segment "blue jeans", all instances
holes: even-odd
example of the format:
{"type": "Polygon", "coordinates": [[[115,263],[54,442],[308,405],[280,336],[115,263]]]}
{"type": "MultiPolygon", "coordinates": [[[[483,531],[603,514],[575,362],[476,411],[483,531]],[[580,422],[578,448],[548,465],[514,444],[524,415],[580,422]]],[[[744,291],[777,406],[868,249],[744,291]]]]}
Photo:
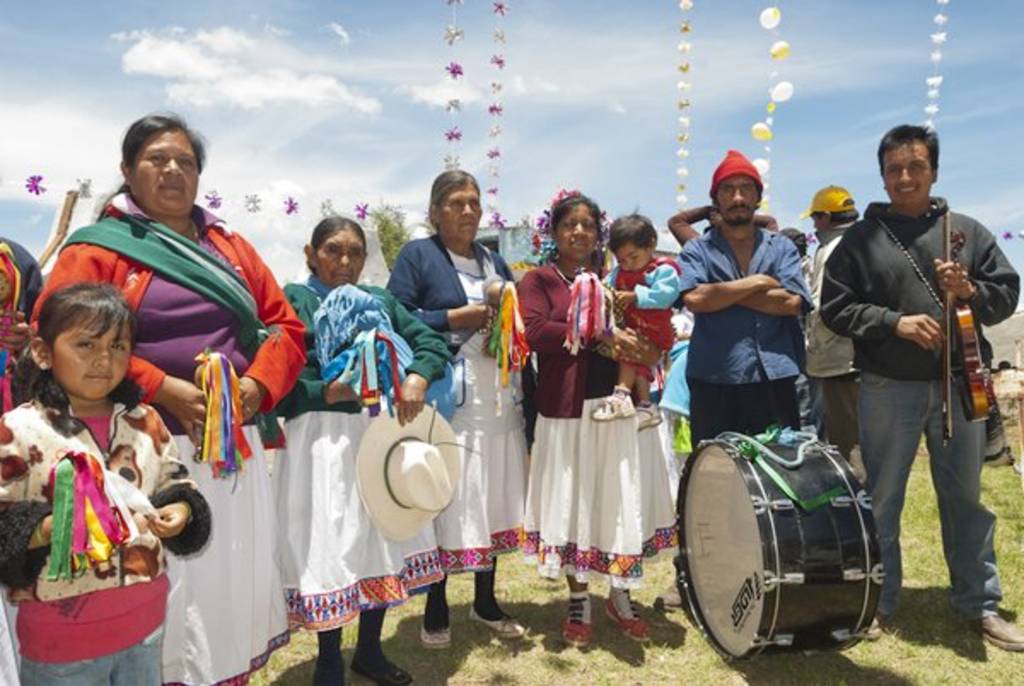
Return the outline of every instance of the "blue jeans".
{"type": "Polygon", "coordinates": [[[141,642],[122,651],[98,658],[70,662],[54,663],[35,662],[23,657],[21,661],[20,676],[22,686],[161,686],[161,655],[163,632],[162,626],[148,636],[141,642]]]}
{"type": "Polygon", "coordinates": [[[944,555],[951,579],[951,603],[965,618],[972,619],[995,614],[1002,596],[993,545],[996,517],[980,503],[980,483],[985,424],[967,422],[957,389],[953,388],[954,436],[947,446],[942,443],[942,384],[938,381],[902,381],[864,372],[861,377],[859,401],[861,447],[879,540],[885,575],[878,612],[888,616],[896,610],[902,579],[901,554],[899,541],[900,523],[907,483],[921,434],[925,436],[933,485],[937,494],[944,555]]]}

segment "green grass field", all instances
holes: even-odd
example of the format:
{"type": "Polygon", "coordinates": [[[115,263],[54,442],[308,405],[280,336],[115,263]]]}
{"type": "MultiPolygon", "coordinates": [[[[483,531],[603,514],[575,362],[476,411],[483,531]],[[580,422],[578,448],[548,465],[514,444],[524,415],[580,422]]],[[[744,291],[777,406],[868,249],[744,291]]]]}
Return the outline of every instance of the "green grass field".
{"type": "MultiPolygon", "coordinates": [[[[525,640],[505,644],[466,618],[472,597],[472,577],[463,574],[449,581],[453,643],[447,652],[422,649],[418,639],[423,597],[389,612],[384,631],[384,649],[391,659],[412,673],[419,684],[615,684],[854,684],[982,684],[989,686],[1024,683],[1024,654],[1009,654],[988,646],[957,619],[947,601],[948,576],[941,552],[937,509],[925,455],[920,453],[912,474],[903,521],[904,587],[894,625],[897,632],[876,642],[863,642],[842,653],[770,656],[731,664],[721,660],[681,612],[662,615],[652,608],[655,597],[669,583],[673,568],[668,558],[646,567],[646,586],[634,595],[651,625],[652,641],[644,647],[618,634],[603,613],[602,597],[594,596],[595,630],[593,645],[583,651],[563,646],[559,633],[567,598],[564,583],[543,580],[517,556],[504,556],[498,570],[499,601],[531,630],[525,640]]],[[[1007,618],[1024,617],[1024,497],[1019,476],[1011,467],[985,469],[983,502],[999,516],[996,542],[1007,618]]],[[[289,646],[278,653],[255,679],[254,684],[310,684],[317,643],[313,634],[295,633],[289,646]]],[[[355,624],[344,631],[345,660],[350,661],[356,633],[355,624]]],[[[369,683],[348,672],[348,684],[369,683]]],[[[594,583],[592,592],[604,596],[606,587],[594,583]]]]}

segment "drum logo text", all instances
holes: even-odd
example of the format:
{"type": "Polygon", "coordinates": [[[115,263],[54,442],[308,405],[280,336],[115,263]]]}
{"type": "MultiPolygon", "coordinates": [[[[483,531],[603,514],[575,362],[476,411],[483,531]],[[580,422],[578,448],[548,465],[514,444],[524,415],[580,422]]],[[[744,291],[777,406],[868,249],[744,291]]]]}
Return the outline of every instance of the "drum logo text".
{"type": "Polygon", "coordinates": [[[755,572],[744,580],[733,602],[731,617],[734,629],[739,630],[746,622],[752,610],[751,605],[754,600],[760,600],[762,595],[762,588],[760,576],[755,572]]]}

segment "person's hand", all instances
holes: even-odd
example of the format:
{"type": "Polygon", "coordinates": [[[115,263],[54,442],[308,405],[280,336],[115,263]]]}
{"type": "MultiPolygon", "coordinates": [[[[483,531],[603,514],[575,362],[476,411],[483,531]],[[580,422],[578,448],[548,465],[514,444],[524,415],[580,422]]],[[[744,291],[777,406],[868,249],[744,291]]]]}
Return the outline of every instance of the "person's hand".
{"type": "Polygon", "coordinates": [[[935,258],[934,263],[936,279],[941,290],[951,293],[958,299],[962,301],[968,301],[976,295],[977,287],[971,282],[966,267],[954,261],[946,262],[935,258]]]}
{"type": "Polygon", "coordinates": [[[417,373],[411,373],[406,376],[401,389],[402,400],[398,405],[398,418],[400,425],[404,425],[414,420],[423,409],[426,391],[429,385],[427,379],[417,373]]]}
{"type": "Polygon", "coordinates": [[[148,529],[159,538],[171,538],[180,534],[187,524],[191,514],[189,506],[182,502],[175,502],[164,506],[158,509],[155,516],[151,515],[147,520],[148,529]]]}
{"type": "Polygon", "coordinates": [[[343,402],[356,402],[358,398],[350,386],[341,382],[339,378],[326,385],[324,389],[324,400],[326,404],[331,405],[343,402]]]}
{"type": "Polygon", "coordinates": [[[716,207],[710,206],[708,213],[708,221],[716,229],[722,230],[725,226],[720,213],[716,207]]]}
{"type": "Polygon", "coordinates": [[[632,291],[615,291],[615,298],[616,304],[620,302],[627,304],[634,304],[637,299],[636,293],[632,291]]]}
{"type": "Polygon", "coordinates": [[[496,280],[489,284],[485,292],[485,300],[489,306],[494,307],[500,306],[499,299],[501,295],[503,285],[507,287],[514,287],[512,283],[496,280]]]}
{"type": "Polygon", "coordinates": [[[943,334],[940,326],[931,316],[924,314],[904,315],[897,321],[896,336],[912,341],[925,350],[936,349],[942,345],[943,334]]]}
{"type": "Polygon", "coordinates": [[[486,304],[480,303],[475,303],[452,309],[447,311],[447,316],[450,328],[454,330],[466,329],[477,330],[481,328],[487,321],[489,314],[489,308],[486,304]]]}
{"type": "Polygon", "coordinates": [[[631,329],[614,329],[611,335],[602,339],[612,350],[616,360],[652,366],[657,363],[661,356],[661,350],[631,329]]]}
{"type": "Polygon", "coordinates": [[[265,395],[267,391],[263,385],[251,377],[247,376],[243,376],[239,381],[239,391],[242,408],[243,421],[247,421],[258,413],[265,395]]]}
{"type": "Polygon", "coordinates": [[[31,341],[32,331],[23,312],[17,311],[13,313],[13,323],[3,331],[0,337],[0,346],[9,350],[12,354],[20,352],[31,341]]]}
{"type": "Polygon", "coordinates": [[[751,280],[761,291],[766,291],[782,287],[780,283],[777,279],[766,274],[757,273],[744,278],[751,280]]]}
{"type": "Polygon", "coordinates": [[[139,513],[132,513],[132,517],[140,535],[148,533],[151,529],[150,520],[147,516],[139,513]]]}
{"type": "Polygon", "coordinates": [[[167,375],[154,397],[154,402],[160,405],[174,416],[182,426],[192,443],[198,447],[201,443],[202,438],[201,434],[206,412],[205,401],[202,391],[194,384],[179,378],[167,375]]]}

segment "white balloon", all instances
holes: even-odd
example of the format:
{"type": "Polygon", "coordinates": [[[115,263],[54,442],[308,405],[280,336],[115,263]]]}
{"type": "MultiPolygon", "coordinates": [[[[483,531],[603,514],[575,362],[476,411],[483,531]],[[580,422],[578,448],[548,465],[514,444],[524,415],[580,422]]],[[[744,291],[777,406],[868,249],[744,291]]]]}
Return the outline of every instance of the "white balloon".
{"type": "Polygon", "coordinates": [[[768,7],[761,12],[760,19],[760,25],[767,30],[772,30],[778,27],[781,21],[781,10],[777,7],[768,7]]]}
{"type": "Polygon", "coordinates": [[[757,158],[752,161],[752,163],[757,170],[759,174],[763,176],[767,175],[770,170],[770,161],[764,158],[757,158]]]}
{"type": "Polygon", "coordinates": [[[782,81],[773,86],[770,92],[771,99],[778,103],[785,102],[791,99],[794,93],[794,87],[792,83],[788,81],[782,81]]]}

